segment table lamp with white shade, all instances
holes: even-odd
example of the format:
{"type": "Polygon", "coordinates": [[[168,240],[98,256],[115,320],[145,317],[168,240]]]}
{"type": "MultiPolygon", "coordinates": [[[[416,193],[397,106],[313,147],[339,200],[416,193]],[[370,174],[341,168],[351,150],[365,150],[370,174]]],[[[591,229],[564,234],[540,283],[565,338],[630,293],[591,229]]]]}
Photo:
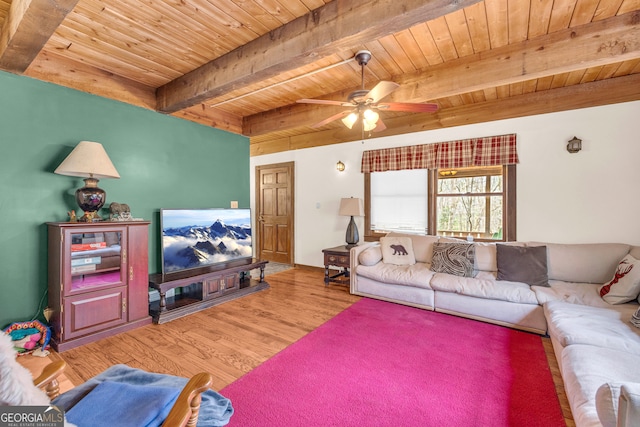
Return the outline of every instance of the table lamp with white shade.
{"type": "Polygon", "coordinates": [[[345,237],[347,245],[347,247],[355,246],[359,240],[358,230],[354,220],[354,216],[364,216],[364,207],[362,199],[350,197],[351,198],[342,198],[340,202],[339,215],[344,216],[351,216],[350,221],[347,228],[345,237]]]}
{"type": "Polygon", "coordinates": [[[97,186],[99,179],[104,178],[121,178],[107,154],[102,144],[97,142],[85,141],[81,141],[56,169],[54,173],[62,175],[78,177],[84,177],[85,186],[76,190],[75,194],[77,203],[82,210],[92,215],[100,209],[104,204],[106,200],[106,192],[97,186]]]}

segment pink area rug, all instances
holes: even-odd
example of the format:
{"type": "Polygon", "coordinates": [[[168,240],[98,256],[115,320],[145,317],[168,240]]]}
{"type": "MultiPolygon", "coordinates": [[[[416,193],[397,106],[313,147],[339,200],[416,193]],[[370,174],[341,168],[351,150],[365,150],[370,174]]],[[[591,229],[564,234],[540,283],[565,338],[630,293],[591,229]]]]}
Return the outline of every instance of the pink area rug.
{"type": "Polygon", "coordinates": [[[231,399],[235,411],[228,426],[285,426],[289,427],[332,426],[463,426],[467,427],[488,426],[565,426],[540,336],[471,320],[370,299],[363,299],[220,391],[226,397],[231,399]]]}

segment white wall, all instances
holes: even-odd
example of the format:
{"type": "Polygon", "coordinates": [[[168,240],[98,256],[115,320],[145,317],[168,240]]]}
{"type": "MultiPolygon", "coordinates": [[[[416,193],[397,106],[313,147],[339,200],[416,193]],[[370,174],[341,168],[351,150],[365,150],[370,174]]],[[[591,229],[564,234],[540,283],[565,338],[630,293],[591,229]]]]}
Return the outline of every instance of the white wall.
{"type": "MultiPolygon", "coordinates": [[[[618,242],[640,245],[640,101],[627,103],[416,133],[327,146],[252,157],[250,161],[252,184],[255,180],[255,166],[295,161],[295,263],[304,265],[323,266],[322,249],[343,244],[349,218],[337,216],[340,197],[364,197],[364,179],[360,169],[362,151],[397,146],[421,144],[511,133],[516,133],[520,163],[517,167],[517,238],[521,241],[534,240],[559,243],[618,242]],[[566,142],[574,136],[583,140],[583,150],[572,155],[566,151],[566,142]],[[335,166],[339,159],[347,166],[345,172],[338,172],[335,166]]],[[[364,218],[357,218],[357,224],[362,238],[364,227],[364,218]]],[[[252,209],[255,202],[255,188],[251,188],[252,209]]]]}

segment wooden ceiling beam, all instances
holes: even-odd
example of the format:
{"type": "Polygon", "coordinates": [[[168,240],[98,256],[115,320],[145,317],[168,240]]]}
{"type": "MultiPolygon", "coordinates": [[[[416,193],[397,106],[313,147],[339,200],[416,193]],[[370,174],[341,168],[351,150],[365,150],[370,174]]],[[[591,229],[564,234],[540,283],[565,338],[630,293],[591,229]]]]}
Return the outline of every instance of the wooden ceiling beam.
{"type": "Polygon", "coordinates": [[[248,86],[311,63],[342,50],[356,48],[372,40],[407,29],[414,25],[434,19],[474,4],[480,0],[334,0],[304,16],[298,18],[168,83],[157,90],[158,110],[169,114],[206,101],[238,88],[248,86]]]}
{"type": "Polygon", "coordinates": [[[12,0],[8,15],[0,31],[0,69],[19,74],[24,72],[36,57],[67,15],[76,5],[79,0],[12,0]]]}
{"type": "Polygon", "coordinates": [[[242,126],[242,118],[219,110],[210,108],[204,104],[200,104],[171,114],[173,116],[198,123],[218,129],[227,131],[238,134],[241,134],[242,126]]]}
{"type": "MultiPolygon", "coordinates": [[[[414,114],[385,120],[387,128],[384,132],[374,133],[374,137],[381,137],[501,120],[570,110],[640,100],[640,73],[632,75],[526,94],[508,98],[443,109],[433,114],[414,114]]],[[[343,128],[337,128],[324,131],[311,132],[307,134],[261,141],[250,145],[250,155],[255,156],[285,151],[360,140],[360,133],[343,128]]],[[[374,143],[375,139],[365,139],[366,143],[374,143]]]]}
{"type": "Polygon", "coordinates": [[[51,51],[43,51],[33,61],[29,67],[24,73],[24,75],[44,81],[51,82],[66,87],[74,89],[148,109],[155,110],[155,89],[113,74],[87,64],[73,60],[51,51]]]}
{"type": "MultiPolygon", "coordinates": [[[[525,81],[568,72],[640,58],[640,11],[633,12],[543,36],[514,45],[509,45],[433,66],[425,71],[396,76],[392,80],[402,85],[388,97],[386,101],[422,102],[525,81]]],[[[244,118],[243,134],[252,137],[304,126],[310,126],[339,111],[325,106],[296,104],[249,116],[244,118]]],[[[344,92],[326,95],[325,99],[344,99],[344,92]]]]}

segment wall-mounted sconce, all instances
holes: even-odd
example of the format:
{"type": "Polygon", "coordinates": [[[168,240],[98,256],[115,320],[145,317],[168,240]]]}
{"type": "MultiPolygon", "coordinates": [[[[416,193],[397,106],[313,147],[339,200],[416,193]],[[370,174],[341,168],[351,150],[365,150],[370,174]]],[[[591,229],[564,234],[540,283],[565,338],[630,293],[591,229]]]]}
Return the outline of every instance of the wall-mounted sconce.
{"type": "Polygon", "coordinates": [[[575,153],[579,152],[582,148],[581,144],[582,140],[574,136],[571,140],[568,141],[567,146],[567,151],[570,153],[575,153]]]}
{"type": "Polygon", "coordinates": [[[343,162],[339,161],[338,161],[336,165],[336,169],[340,172],[344,171],[345,169],[345,164],[343,162]]]}

